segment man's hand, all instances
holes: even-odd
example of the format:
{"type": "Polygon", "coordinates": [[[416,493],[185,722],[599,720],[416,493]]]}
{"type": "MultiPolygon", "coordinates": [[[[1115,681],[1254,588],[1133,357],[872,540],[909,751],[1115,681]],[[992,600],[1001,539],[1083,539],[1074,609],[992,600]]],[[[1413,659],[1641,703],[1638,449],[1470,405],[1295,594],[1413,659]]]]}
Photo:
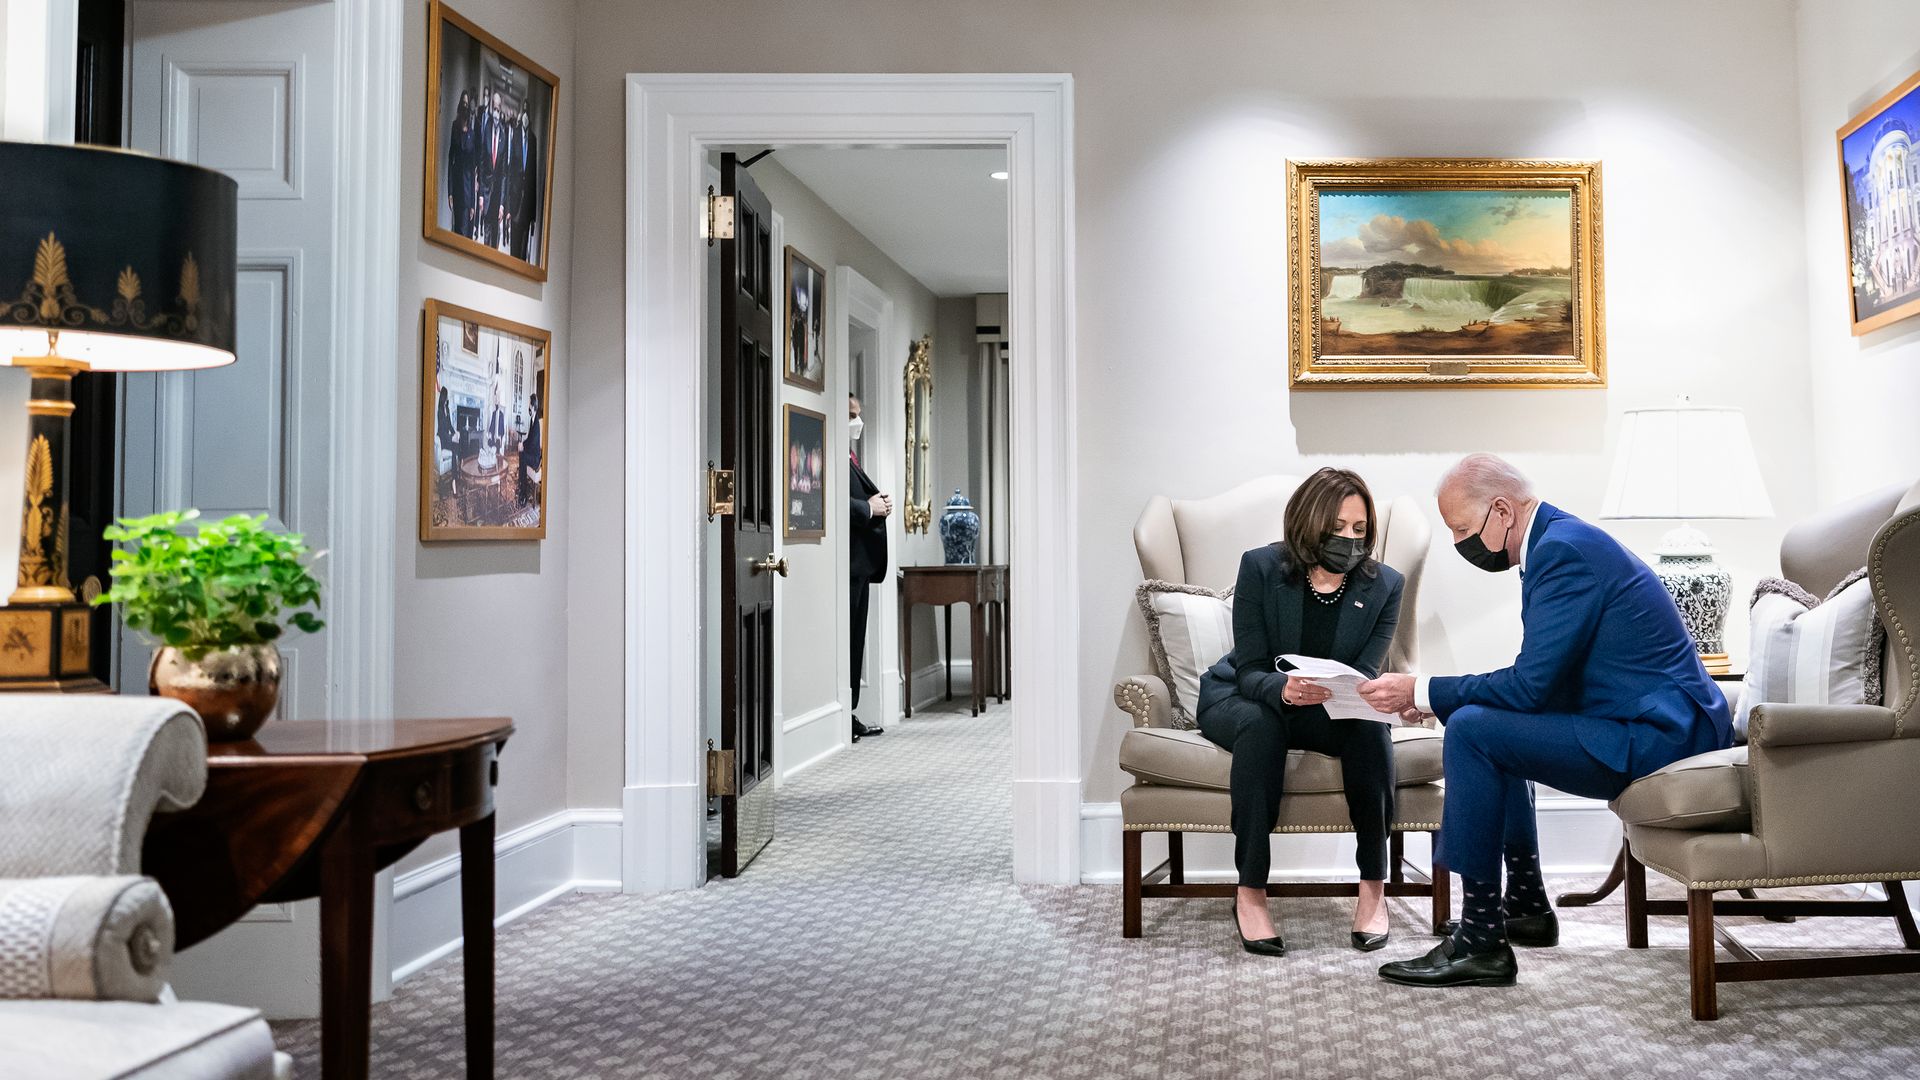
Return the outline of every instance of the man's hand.
{"type": "Polygon", "coordinates": [[[885,518],[891,514],[893,507],[893,502],[890,496],[885,494],[874,494],[869,500],[871,515],[875,518],[885,518]]]}
{"type": "Polygon", "coordinates": [[[1432,715],[1423,712],[1416,706],[1402,711],[1399,716],[1402,723],[1411,726],[1422,725],[1432,715]]]}
{"type": "Polygon", "coordinates": [[[1398,673],[1389,673],[1359,684],[1357,690],[1370,706],[1382,713],[1402,713],[1414,707],[1414,676],[1398,673]]]}

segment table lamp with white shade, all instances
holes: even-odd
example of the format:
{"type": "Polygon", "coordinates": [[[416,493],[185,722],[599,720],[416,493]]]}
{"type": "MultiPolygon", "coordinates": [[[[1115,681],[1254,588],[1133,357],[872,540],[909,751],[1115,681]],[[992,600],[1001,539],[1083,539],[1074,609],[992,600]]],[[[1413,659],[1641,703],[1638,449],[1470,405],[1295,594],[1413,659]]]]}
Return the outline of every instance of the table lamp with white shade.
{"type": "Polygon", "coordinates": [[[31,379],[24,436],[27,445],[17,583],[0,614],[0,690],[97,691],[105,687],[89,674],[89,607],[74,596],[68,576],[68,428],[74,410],[71,379],[87,372],[178,371],[219,366],[234,362],[237,270],[237,184],[227,175],[184,163],[118,150],[52,144],[0,142],[0,362],[26,369],[31,379]]]}
{"type": "Polygon", "coordinates": [[[1601,516],[1605,518],[1675,520],[1681,523],[1660,539],[1654,571],[1673,597],[1708,671],[1720,675],[1731,670],[1724,646],[1724,631],[1731,594],[1731,575],[1713,559],[1716,549],[1691,522],[1712,519],[1758,519],[1774,516],[1742,411],[1734,408],[1694,406],[1683,396],[1672,406],[1627,411],[1601,516]]]}

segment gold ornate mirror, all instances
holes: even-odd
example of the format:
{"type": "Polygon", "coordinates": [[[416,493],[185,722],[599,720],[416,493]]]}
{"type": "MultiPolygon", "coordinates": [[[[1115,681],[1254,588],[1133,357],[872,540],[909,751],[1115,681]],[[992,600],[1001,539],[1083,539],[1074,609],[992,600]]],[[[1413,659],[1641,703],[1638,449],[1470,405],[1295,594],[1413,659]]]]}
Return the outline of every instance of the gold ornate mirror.
{"type": "Polygon", "coordinates": [[[931,338],[929,334],[913,344],[903,373],[906,411],[906,441],[904,505],[904,525],[908,532],[928,532],[932,520],[930,486],[930,422],[932,389],[931,366],[931,338]]]}

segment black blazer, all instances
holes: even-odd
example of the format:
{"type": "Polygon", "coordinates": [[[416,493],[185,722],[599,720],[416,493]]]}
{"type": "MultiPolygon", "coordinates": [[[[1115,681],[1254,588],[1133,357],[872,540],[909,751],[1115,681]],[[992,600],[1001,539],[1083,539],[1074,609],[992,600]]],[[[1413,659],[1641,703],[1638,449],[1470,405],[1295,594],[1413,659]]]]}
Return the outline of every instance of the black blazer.
{"type": "Polygon", "coordinates": [[[851,477],[850,538],[850,578],[855,583],[879,583],[884,581],[888,565],[888,545],[885,519],[873,517],[869,500],[880,491],[860,466],[850,458],[851,477]]]}
{"type": "MultiPolygon", "coordinates": [[[[1241,561],[1233,602],[1234,649],[1202,675],[1197,707],[1200,712],[1234,692],[1279,710],[1286,677],[1274,668],[1279,655],[1300,652],[1305,598],[1301,579],[1283,545],[1272,544],[1246,552],[1241,561]]],[[[1374,561],[1375,576],[1359,568],[1349,573],[1339,608],[1332,659],[1377,676],[1395,633],[1404,578],[1392,568],[1374,561]]]]}

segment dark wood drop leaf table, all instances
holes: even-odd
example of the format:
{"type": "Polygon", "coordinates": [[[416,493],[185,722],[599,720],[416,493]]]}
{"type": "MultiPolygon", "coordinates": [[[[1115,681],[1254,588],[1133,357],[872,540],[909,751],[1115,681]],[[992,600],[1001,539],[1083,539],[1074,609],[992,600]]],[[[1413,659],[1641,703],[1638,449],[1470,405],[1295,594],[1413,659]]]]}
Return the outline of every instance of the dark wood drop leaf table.
{"type": "Polygon", "coordinates": [[[497,755],[514,729],[507,718],[376,721],[274,721],[253,740],[210,747],[207,790],[197,805],[178,813],[156,815],[145,839],[142,868],[162,885],[175,912],[177,948],[190,947],[232,924],[258,904],[320,898],[322,1074],[328,1080],[364,1080],[368,1077],[374,876],[441,831],[460,830],[467,1065],[470,1079],[493,1076],[494,789],[498,778],[497,755]]]}

